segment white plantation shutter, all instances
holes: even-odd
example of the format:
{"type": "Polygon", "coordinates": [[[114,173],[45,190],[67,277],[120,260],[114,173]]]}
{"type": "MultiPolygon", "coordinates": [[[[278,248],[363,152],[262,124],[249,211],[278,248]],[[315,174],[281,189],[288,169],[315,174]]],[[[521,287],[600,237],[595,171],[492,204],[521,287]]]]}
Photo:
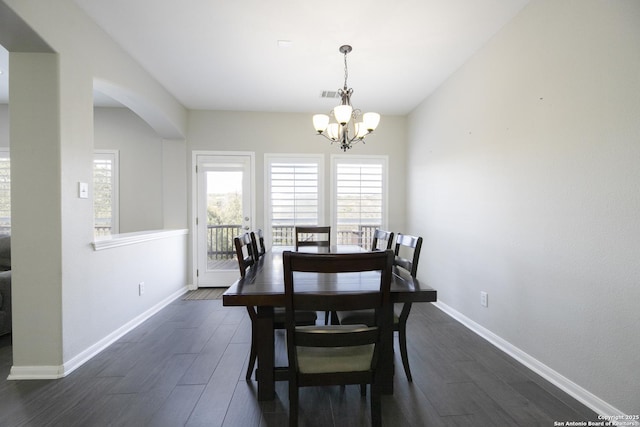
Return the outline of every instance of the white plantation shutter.
{"type": "Polygon", "coordinates": [[[94,212],[94,232],[96,236],[115,234],[118,233],[118,152],[114,150],[96,150],[94,157],[93,171],[94,175],[93,190],[94,212]]]}
{"type": "Polygon", "coordinates": [[[373,231],[377,228],[382,228],[386,222],[386,157],[364,157],[334,158],[334,198],[335,220],[337,232],[337,244],[356,244],[367,248],[371,240],[373,231]]]}
{"type": "Polygon", "coordinates": [[[11,228],[11,192],[10,163],[9,149],[3,148],[0,151],[0,234],[10,234],[11,228]]]}
{"type": "Polygon", "coordinates": [[[293,232],[295,225],[320,225],[322,208],[321,175],[322,159],[317,156],[301,157],[273,157],[267,156],[266,168],[268,187],[267,192],[267,209],[269,228],[272,245],[277,246],[292,245],[294,236],[293,232]]]}

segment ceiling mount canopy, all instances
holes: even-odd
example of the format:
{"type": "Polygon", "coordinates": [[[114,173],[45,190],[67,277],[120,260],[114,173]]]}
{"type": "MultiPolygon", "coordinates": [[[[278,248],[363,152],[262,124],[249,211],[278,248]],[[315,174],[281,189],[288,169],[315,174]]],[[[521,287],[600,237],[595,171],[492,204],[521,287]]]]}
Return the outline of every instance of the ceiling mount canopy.
{"type": "Polygon", "coordinates": [[[379,113],[369,112],[362,114],[360,110],[354,109],[351,104],[351,96],[353,93],[353,89],[347,86],[348,71],[347,62],[347,54],[352,51],[351,45],[344,45],[339,48],[340,53],[344,54],[344,67],[345,75],[343,88],[338,90],[338,94],[341,99],[341,104],[335,107],[329,114],[317,114],[313,116],[313,124],[318,135],[321,135],[333,142],[338,142],[340,148],[344,151],[351,148],[356,143],[360,141],[364,142],[364,138],[375,130],[378,125],[380,118],[379,113]]]}

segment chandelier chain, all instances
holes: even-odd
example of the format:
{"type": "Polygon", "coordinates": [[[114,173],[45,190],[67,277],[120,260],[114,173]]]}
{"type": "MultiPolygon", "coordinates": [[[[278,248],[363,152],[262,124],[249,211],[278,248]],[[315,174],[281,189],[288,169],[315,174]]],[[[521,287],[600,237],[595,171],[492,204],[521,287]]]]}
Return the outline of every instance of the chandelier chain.
{"type": "Polygon", "coordinates": [[[347,82],[348,74],[347,57],[347,53],[349,52],[345,52],[344,55],[344,89],[347,90],[347,82]]]}

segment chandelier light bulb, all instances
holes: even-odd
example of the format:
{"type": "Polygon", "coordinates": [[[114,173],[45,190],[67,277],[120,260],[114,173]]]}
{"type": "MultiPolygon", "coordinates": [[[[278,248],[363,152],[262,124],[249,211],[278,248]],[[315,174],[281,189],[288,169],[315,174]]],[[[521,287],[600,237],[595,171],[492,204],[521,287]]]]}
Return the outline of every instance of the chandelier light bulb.
{"type": "Polygon", "coordinates": [[[328,136],[331,140],[336,141],[341,137],[342,131],[341,133],[342,126],[341,126],[337,123],[330,123],[328,126],[327,130],[328,136]]]}
{"type": "Polygon", "coordinates": [[[361,139],[363,139],[369,132],[365,125],[362,121],[355,123],[355,130],[356,138],[361,139]]]}
{"type": "Polygon", "coordinates": [[[315,130],[319,133],[321,133],[325,131],[326,130],[329,123],[330,118],[328,115],[322,114],[317,114],[313,116],[313,122],[315,130]]]}
{"type": "Polygon", "coordinates": [[[373,132],[377,127],[379,123],[380,119],[380,115],[378,113],[372,112],[368,112],[363,115],[363,121],[366,128],[369,132],[373,132]]]}
{"type": "Polygon", "coordinates": [[[339,105],[334,108],[334,115],[336,119],[339,124],[343,125],[347,124],[350,120],[352,115],[353,109],[351,105],[339,105]]]}

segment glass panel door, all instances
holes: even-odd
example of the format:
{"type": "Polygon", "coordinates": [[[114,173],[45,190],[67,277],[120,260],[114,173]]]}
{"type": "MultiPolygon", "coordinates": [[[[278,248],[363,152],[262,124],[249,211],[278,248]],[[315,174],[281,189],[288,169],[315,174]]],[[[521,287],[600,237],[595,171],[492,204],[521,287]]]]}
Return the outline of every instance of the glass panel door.
{"type": "Polygon", "coordinates": [[[233,243],[233,237],[253,229],[251,184],[252,168],[251,156],[228,155],[198,155],[197,160],[198,196],[197,231],[198,246],[197,286],[225,287],[233,283],[239,277],[237,260],[233,243]]]}

